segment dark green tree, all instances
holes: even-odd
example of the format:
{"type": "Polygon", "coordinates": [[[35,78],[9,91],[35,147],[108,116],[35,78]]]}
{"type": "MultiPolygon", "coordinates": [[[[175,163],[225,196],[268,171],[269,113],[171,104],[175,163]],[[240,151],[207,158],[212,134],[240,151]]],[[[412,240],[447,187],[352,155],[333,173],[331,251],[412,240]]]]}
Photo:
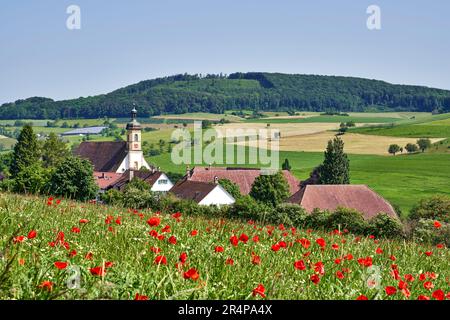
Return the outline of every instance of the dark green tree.
{"type": "Polygon", "coordinates": [[[76,157],[70,156],[57,165],[51,177],[50,182],[49,191],[51,194],[84,201],[95,198],[98,188],[94,181],[92,164],[87,160],[76,157]]]}
{"type": "Polygon", "coordinates": [[[291,166],[288,159],[287,158],[284,161],[283,165],[282,163],[282,170],[286,170],[290,171],[291,170],[291,166]]]}
{"type": "Polygon", "coordinates": [[[388,149],[388,151],[389,153],[394,155],[394,157],[396,153],[400,152],[400,148],[401,149],[399,145],[395,144],[391,144],[388,149]]]}
{"type": "Polygon", "coordinates": [[[66,143],[59,138],[56,134],[51,132],[45,141],[42,147],[42,158],[44,167],[53,167],[57,165],[61,162],[67,157],[68,157],[70,153],[66,143]]]}
{"type": "Polygon", "coordinates": [[[324,154],[324,161],[320,169],[320,177],[319,184],[350,184],[349,169],[349,161],[347,156],[344,152],[344,142],[340,138],[336,137],[334,139],[329,141],[327,148],[324,154]]]}
{"type": "Polygon", "coordinates": [[[250,196],[256,200],[260,202],[274,206],[282,202],[288,198],[290,194],[289,191],[289,186],[284,176],[281,171],[280,171],[275,174],[262,174],[256,178],[253,184],[250,192],[250,196]]]}
{"type": "Polygon", "coordinates": [[[418,148],[416,144],[408,143],[405,147],[406,151],[409,153],[413,153],[418,151],[418,148]]]}
{"type": "Polygon", "coordinates": [[[12,178],[16,177],[19,172],[25,168],[33,165],[34,164],[38,163],[41,155],[40,146],[35,134],[34,133],[31,125],[26,124],[22,129],[19,135],[18,140],[14,148],[11,166],[10,171],[12,178]]]}
{"type": "Polygon", "coordinates": [[[239,185],[237,185],[228,179],[219,179],[219,184],[236,200],[243,196],[242,195],[238,186],[239,185]]]}
{"type": "Polygon", "coordinates": [[[417,140],[417,142],[416,142],[422,152],[423,152],[427,149],[431,147],[432,143],[431,143],[430,139],[426,138],[422,138],[422,139],[417,140]]]}

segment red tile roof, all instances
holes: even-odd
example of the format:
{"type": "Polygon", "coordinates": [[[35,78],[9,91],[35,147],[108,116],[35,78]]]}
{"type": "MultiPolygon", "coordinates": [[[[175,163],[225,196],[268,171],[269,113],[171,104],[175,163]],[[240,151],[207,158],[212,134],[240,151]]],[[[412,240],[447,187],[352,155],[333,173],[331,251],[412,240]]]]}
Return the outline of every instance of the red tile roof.
{"type": "MultiPolygon", "coordinates": [[[[214,178],[218,176],[218,179],[227,179],[239,186],[241,194],[246,195],[250,193],[253,182],[261,173],[261,169],[249,168],[235,168],[213,167],[195,167],[190,172],[190,176],[189,180],[193,181],[208,182],[214,182],[214,178]]],[[[299,189],[300,181],[293,176],[289,171],[283,169],[283,174],[289,184],[290,194],[296,193],[299,189]]]]}
{"type": "Polygon", "coordinates": [[[182,179],[174,185],[170,191],[172,193],[179,198],[184,199],[192,200],[198,203],[210,193],[217,186],[215,183],[211,183],[182,179]]]}
{"type": "Polygon", "coordinates": [[[87,142],[82,142],[74,152],[74,154],[82,158],[88,159],[92,163],[94,167],[94,171],[103,172],[116,172],[125,157],[127,153],[127,142],[123,141],[111,142],[93,142],[85,141],[87,142]]]}
{"type": "Polygon", "coordinates": [[[367,220],[380,213],[383,212],[393,217],[397,217],[395,211],[389,202],[365,185],[308,185],[288,199],[288,202],[297,203],[301,205],[307,212],[311,212],[316,208],[323,210],[328,210],[332,211],[339,207],[354,209],[362,213],[367,220]]]}
{"type": "MultiPolygon", "coordinates": [[[[146,182],[152,187],[161,175],[163,173],[159,171],[153,171],[155,172],[149,171],[133,170],[133,177],[139,178],[140,179],[146,182]]],[[[130,171],[128,168],[115,183],[111,185],[112,188],[116,188],[120,190],[128,183],[130,182],[130,171]]]]}
{"type": "Polygon", "coordinates": [[[119,179],[120,179],[122,175],[121,173],[107,172],[94,172],[94,177],[95,181],[99,188],[104,190],[108,188],[112,185],[119,179]]]}

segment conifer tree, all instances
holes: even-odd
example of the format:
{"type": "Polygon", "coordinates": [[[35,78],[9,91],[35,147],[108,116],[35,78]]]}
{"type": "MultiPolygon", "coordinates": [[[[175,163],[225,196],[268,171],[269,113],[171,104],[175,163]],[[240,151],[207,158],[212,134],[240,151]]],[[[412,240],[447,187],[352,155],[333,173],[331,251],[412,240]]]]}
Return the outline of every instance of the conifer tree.
{"type": "Polygon", "coordinates": [[[341,138],[335,137],[334,139],[329,141],[327,148],[324,154],[325,158],[323,163],[320,169],[320,184],[350,184],[349,169],[349,161],[347,156],[344,152],[344,143],[341,138]]]}
{"type": "Polygon", "coordinates": [[[38,163],[41,155],[40,150],[40,146],[34,133],[31,125],[26,124],[22,129],[18,137],[18,141],[14,147],[11,166],[10,171],[12,178],[16,177],[19,172],[25,168],[30,167],[35,164],[38,163]]]}

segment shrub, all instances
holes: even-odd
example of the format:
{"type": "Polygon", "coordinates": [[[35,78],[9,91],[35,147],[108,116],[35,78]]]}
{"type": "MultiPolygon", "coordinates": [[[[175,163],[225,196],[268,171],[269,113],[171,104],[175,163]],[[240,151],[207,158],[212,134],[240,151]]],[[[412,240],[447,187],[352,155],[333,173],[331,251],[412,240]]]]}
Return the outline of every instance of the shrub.
{"type": "Polygon", "coordinates": [[[328,218],[325,225],[326,229],[330,230],[334,230],[338,229],[342,231],[342,230],[346,229],[353,233],[359,234],[363,234],[367,229],[368,225],[366,221],[361,213],[355,210],[346,208],[337,208],[328,218]]]}
{"type": "Polygon", "coordinates": [[[429,219],[433,219],[449,223],[450,221],[450,197],[437,195],[427,199],[423,199],[416,205],[412,208],[410,213],[409,220],[429,219]]]}
{"type": "Polygon", "coordinates": [[[448,247],[450,247],[450,223],[441,223],[441,228],[437,228],[433,225],[435,220],[431,219],[419,219],[415,224],[412,230],[412,238],[414,241],[421,242],[430,243],[434,245],[439,244],[444,244],[448,247]]]}
{"type": "Polygon", "coordinates": [[[122,196],[122,205],[128,208],[139,209],[148,208],[152,208],[156,207],[157,200],[155,195],[150,191],[144,191],[136,187],[128,185],[122,196]]]}
{"type": "Polygon", "coordinates": [[[327,223],[331,214],[330,212],[325,210],[323,212],[319,209],[314,209],[307,217],[305,222],[305,226],[309,228],[316,229],[325,229],[327,225],[327,223]]]}
{"type": "Polygon", "coordinates": [[[308,214],[306,212],[301,206],[297,204],[284,203],[277,206],[273,211],[268,220],[274,223],[279,224],[281,223],[289,226],[302,227],[305,225],[308,214]]]}
{"type": "Polygon", "coordinates": [[[261,221],[265,221],[269,219],[272,214],[273,210],[272,208],[262,203],[258,202],[250,196],[246,195],[236,200],[235,204],[230,208],[229,215],[232,217],[245,219],[249,219],[261,221]]]}
{"type": "Polygon", "coordinates": [[[402,223],[397,219],[390,216],[384,213],[381,213],[369,220],[369,224],[368,226],[367,233],[375,236],[378,238],[396,238],[404,236],[404,232],[402,223]]]}
{"type": "Polygon", "coordinates": [[[123,196],[122,192],[121,192],[116,189],[111,189],[105,192],[106,193],[101,194],[100,198],[104,203],[112,205],[123,205],[123,196]]]}

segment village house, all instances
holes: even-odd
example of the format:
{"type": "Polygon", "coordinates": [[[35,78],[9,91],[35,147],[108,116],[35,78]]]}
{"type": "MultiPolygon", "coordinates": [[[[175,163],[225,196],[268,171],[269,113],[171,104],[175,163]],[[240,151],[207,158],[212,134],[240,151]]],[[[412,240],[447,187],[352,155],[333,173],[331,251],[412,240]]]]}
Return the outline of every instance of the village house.
{"type": "Polygon", "coordinates": [[[173,183],[169,179],[166,174],[148,164],[145,160],[141,146],[141,134],[142,128],[140,124],[137,120],[137,112],[134,108],[131,112],[131,121],[126,125],[127,133],[127,141],[102,142],[92,141],[88,141],[82,142],[74,152],[78,156],[89,160],[94,167],[94,179],[101,192],[114,188],[120,190],[135,177],[146,182],[151,186],[151,190],[155,192],[167,192],[173,187],[173,183]],[[148,170],[140,170],[144,168],[148,170]]]}
{"type": "MultiPolygon", "coordinates": [[[[263,172],[261,169],[253,168],[243,168],[221,167],[212,167],[195,167],[191,169],[188,168],[186,174],[185,179],[191,181],[213,183],[217,180],[223,179],[227,179],[236,184],[239,188],[242,195],[247,195],[251,192],[252,185],[255,180],[263,172]]],[[[289,191],[291,195],[299,191],[300,187],[300,181],[292,175],[291,171],[285,170],[281,170],[289,186],[289,191]]]]}
{"type": "Polygon", "coordinates": [[[175,184],[175,186],[169,191],[177,197],[181,199],[192,200],[201,205],[215,205],[219,206],[224,205],[229,205],[234,204],[235,200],[221,185],[216,182],[215,183],[209,182],[194,181],[184,178],[175,184]]]}
{"type": "Polygon", "coordinates": [[[362,213],[365,219],[369,219],[377,215],[382,212],[387,214],[392,217],[398,218],[397,214],[392,206],[389,202],[365,185],[307,185],[290,197],[287,201],[291,203],[295,203],[301,205],[309,214],[315,209],[333,211],[340,207],[352,209],[356,210],[362,213]]]}

